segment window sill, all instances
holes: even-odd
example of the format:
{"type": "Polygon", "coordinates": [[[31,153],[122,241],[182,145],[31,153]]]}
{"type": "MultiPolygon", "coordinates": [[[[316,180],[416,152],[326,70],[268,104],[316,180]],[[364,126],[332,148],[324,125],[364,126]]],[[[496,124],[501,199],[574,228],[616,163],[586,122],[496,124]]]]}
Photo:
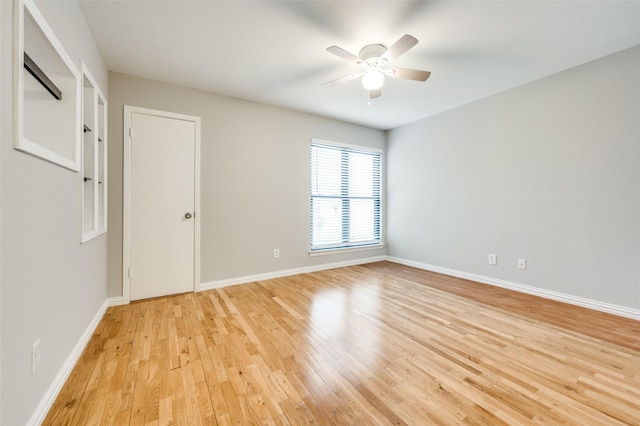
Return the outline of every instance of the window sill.
{"type": "Polygon", "coordinates": [[[309,251],[309,256],[311,257],[338,254],[350,252],[364,251],[381,249],[385,247],[385,244],[381,244],[369,245],[352,247],[336,248],[332,248],[316,250],[309,251]]]}

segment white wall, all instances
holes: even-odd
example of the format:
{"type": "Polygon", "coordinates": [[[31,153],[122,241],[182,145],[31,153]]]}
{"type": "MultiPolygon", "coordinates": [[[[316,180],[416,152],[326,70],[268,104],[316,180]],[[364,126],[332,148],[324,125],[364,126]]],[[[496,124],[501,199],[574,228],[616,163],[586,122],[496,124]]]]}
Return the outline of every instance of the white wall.
{"type": "Polygon", "coordinates": [[[640,308],[640,45],[604,58],[388,132],[387,189],[389,255],[411,261],[502,280],[636,310],[640,308]],[[516,258],[526,258],[529,268],[525,272],[516,268],[516,258]],[[498,254],[498,266],[488,266],[487,253],[498,254]]]}
{"type": "Polygon", "coordinates": [[[384,149],[385,132],[307,114],[143,79],[117,73],[109,73],[109,88],[109,296],[122,296],[122,196],[123,104],[198,116],[202,117],[201,171],[201,282],[206,283],[354,259],[384,255],[385,249],[309,258],[310,140],[317,138],[384,149]],[[273,259],[273,248],[280,248],[280,259],[273,259]]]}
{"type": "MultiPolygon", "coordinates": [[[[0,423],[4,425],[21,425],[27,423],[46,394],[77,343],[106,299],[106,235],[80,245],[81,229],[80,189],[81,181],[78,174],[12,149],[14,115],[12,97],[13,2],[0,1],[1,55],[0,72],[1,152],[1,248],[2,257],[1,284],[1,371],[2,415],[0,423]],[[31,346],[38,337],[41,341],[41,363],[35,375],[31,375],[29,358],[31,346]]],[[[38,7],[79,70],[83,59],[106,94],[108,87],[107,71],[77,3],[72,2],[37,2],[38,7]]]]}

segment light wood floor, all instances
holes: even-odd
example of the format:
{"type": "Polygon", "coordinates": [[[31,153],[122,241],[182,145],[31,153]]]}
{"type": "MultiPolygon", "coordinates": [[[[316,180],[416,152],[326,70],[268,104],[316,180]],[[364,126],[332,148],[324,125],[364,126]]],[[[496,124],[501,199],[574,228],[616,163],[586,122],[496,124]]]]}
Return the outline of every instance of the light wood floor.
{"type": "Polygon", "coordinates": [[[640,424],[640,322],[555,303],[547,304],[536,298],[464,281],[385,262],[344,268],[134,303],[109,309],[48,415],[45,425],[167,425],[370,424],[379,425],[473,424],[502,425],[555,424],[592,425],[640,424]]]}

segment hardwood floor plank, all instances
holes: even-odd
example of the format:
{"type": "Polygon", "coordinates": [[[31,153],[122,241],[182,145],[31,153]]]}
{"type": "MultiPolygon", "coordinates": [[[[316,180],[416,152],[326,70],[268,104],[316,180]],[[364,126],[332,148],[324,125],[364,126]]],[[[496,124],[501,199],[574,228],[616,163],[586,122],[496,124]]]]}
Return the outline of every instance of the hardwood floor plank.
{"type": "Polygon", "coordinates": [[[209,291],[142,301],[108,310],[43,423],[47,425],[357,425],[494,425],[565,424],[588,425],[640,425],[640,326],[639,322],[386,262],[382,262],[269,280],[209,291]]]}
{"type": "Polygon", "coordinates": [[[461,296],[471,300],[476,300],[486,305],[496,307],[564,328],[635,350],[640,352],[640,322],[638,321],[584,308],[484,284],[409,267],[390,262],[378,262],[363,266],[365,268],[396,277],[461,296]]]}
{"type": "Polygon", "coordinates": [[[159,400],[158,424],[161,426],[169,426],[174,424],[173,421],[172,406],[171,397],[165,397],[159,400]]]}
{"type": "Polygon", "coordinates": [[[185,389],[183,385],[182,368],[175,368],[170,370],[171,401],[171,410],[174,424],[188,424],[187,417],[187,410],[185,398],[185,389]]]}

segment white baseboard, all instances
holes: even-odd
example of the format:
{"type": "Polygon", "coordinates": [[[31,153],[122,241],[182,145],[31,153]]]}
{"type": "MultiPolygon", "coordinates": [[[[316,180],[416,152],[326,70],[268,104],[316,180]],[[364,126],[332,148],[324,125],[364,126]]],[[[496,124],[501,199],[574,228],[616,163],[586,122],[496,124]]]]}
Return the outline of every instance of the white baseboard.
{"type": "Polygon", "coordinates": [[[107,304],[107,307],[118,306],[128,304],[121,295],[116,297],[112,297],[107,299],[105,303],[107,304]]]}
{"type": "Polygon", "coordinates": [[[446,275],[452,276],[528,294],[587,308],[611,314],[636,320],[640,320],[640,311],[625,307],[576,296],[507,281],[470,273],[455,270],[409,260],[395,257],[388,256],[386,260],[396,263],[446,275]]]}
{"type": "Polygon", "coordinates": [[[363,258],[347,261],[337,262],[298,268],[277,271],[266,273],[227,279],[213,281],[200,284],[198,291],[203,291],[252,282],[277,278],[337,268],[357,265],[387,260],[387,256],[380,256],[363,258]]]}
{"type": "Polygon", "coordinates": [[[36,426],[41,425],[50,409],[81,355],[105,313],[110,304],[111,299],[107,299],[101,306],[91,321],[61,368],[47,391],[36,408],[36,409],[27,423],[28,426],[36,426]]]}

